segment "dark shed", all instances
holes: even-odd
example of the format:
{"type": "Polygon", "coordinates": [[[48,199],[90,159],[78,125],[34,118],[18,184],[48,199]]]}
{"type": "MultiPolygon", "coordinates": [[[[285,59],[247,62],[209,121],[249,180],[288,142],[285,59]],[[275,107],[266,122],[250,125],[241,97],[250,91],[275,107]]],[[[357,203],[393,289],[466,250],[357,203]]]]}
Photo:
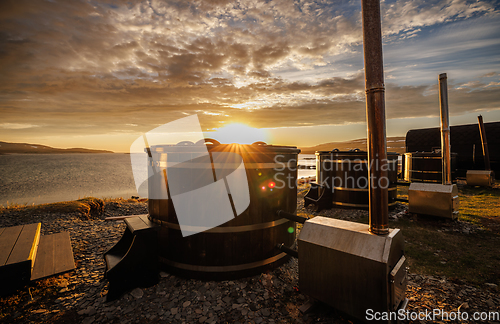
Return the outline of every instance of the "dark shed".
{"type": "MultiPolygon", "coordinates": [[[[478,123],[465,125],[451,126],[450,132],[451,152],[457,153],[457,176],[465,176],[467,170],[484,170],[484,161],[483,157],[482,146],[478,123]]],[[[418,129],[408,131],[406,135],[406,152],[431,152],[435,149],[440,149],[441,145],[440,138],[440,131],[437,126],[436,128],[418,129]]],[[[484,124],[489,147],[491,168],[499,178],[500,171],[500,122],[491,122],[484,124]]]]}

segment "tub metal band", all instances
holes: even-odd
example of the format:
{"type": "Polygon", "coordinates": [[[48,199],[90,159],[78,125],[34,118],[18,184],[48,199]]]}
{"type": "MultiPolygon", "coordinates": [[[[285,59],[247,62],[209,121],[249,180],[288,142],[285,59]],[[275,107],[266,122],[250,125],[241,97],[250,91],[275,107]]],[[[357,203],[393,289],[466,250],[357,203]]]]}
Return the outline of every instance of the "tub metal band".
{"type": "MultiPolygon", "coordinates": [[[[357,163],[361,163],[365,164],[369,162],[365,159],[339,159],[335,160],[329,159],[323,159],[325,160],[321,160],[321,162],[338,163],[350,163],[354,164],[357,163]]],[[[387,163],[397,163],[397,160],[393,159],[391,160],[387,160],[387,163]]]]}
{"type": "Polygon", "coordinates": [[[410,178],[410,182],[429,182],[433,183],[440,182],[440,180],[438,179],[426,179],[414,178],[410,178]]]}
{"type": "Polygon", "coordinates": [[[409,158],[414,159],[441,159],[441,157],[439,156],[412,156],[409,158]]]}
{"type": "MultiPolygon", "coordinates": [[[[207,230],[203,227],[189,226],[183,226],[186,231],[209,233],[229,233],[251,231],[265,229],[281,225],[290,221],[286,218],[282,218],[282,219],[270,222],[264,223],[255,224],[239,226],[223,227],[217,227],[211,228],[207,230]]],[[[157,219],[147,216],[153,222],[169,228],[177,230],[181,230],[180,225],[157,219]]]]}
{"type": "MultiPolygon", "coordinates": [[[[284,169],[297,168],[297,161],[292,162],[287,162],[272,163],[258,162],[249,162],[247,163],[243,162],[245,169],[275,169],[280,170],[284,169]]],[[[212,167],[218,168],[231,169],[231,168],[235,169],[239,167],[242,163],[221,163],[215,162],[212,167]]],[[[207,164],[201,163],[182,163],[182,169],[203,169],[207,168],[207,164]]],[[[167,161],[159,161],[155,164],[162,168],[167,168],[167,161]]],[[[173,169],[180,163],[176,162],[171,163],[177,163],[172,165],[173,169]]]]}
{"type": "Polygon", "coordinates": [[[172,261],[160,256],[159,258],[160,262],[164,263],[171,266],[178,268],[192,271],[207,272],[224,272],[239,271],[256,268],[262,266],[272,263],[279,260],[284,257],[289,256],[285,253],[281,253],[277,255],[267,259],[250,263],[236,265],[222,266],[208,266],[194,265],[188,264],[172,261]]]}
{"type": "MultiPolygon", "coordinates": [[[[368,188],[355,188],[337,187],[332,188],[335,190],[344,191],[353,191],[368,192],[368,188]]],[[[392,191],[397,190],[397,187],[387,187],[388,191],[392,191]]]]}

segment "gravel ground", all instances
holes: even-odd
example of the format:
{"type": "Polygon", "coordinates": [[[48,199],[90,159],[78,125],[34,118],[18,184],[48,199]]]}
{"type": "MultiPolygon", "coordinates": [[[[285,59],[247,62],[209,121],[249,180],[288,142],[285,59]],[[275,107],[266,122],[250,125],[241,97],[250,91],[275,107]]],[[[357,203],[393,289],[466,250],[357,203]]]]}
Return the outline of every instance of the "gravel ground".
{"type": "MultiPolygon", "coordinates": [[[[104,302],[107,291],[107,281],[103,280],[105,266],[102,256],[120,238],[125,228],[123,221],[104,221],[105,217],[112,216],[142,214],[147,213],[146,202],[115,201],[106,202],[103,215],[94,219],[84,219],[78,214],[36,214],[28,215],[21,209],[4,210],[0,215],[0,227],[37,222],[42,222],[42,235],[69,230],[76,264],[76,270],[50,279],[42,280],[20,290],[12,296],[0,300],[0,321],[7,323],[35,322],[58,323],[157,323],[314,323],[351,323],[345,317],[329,307],[318,304],[305,316],[297,309],[309,300],[298,289],[298,262],[293,259],[273,271],[244,279],[218,282],[182,279],[162,272],[160,282],[153,287],[136,289],[111,302],[104,302]]],[[[500,299],[497,287],[493,284],[480,289],[461,282],[452,282],[443,277],[424,276],[410,273],[407,295],[410,301],[408,310],[423,312],[435,309],[441,309],[455,313],[458,309],[471,314],[476,311],[499,311],[500,299]]],[[[365,216],[367,211],[333,209],[319,213],[326,216],[350,220],[365,216]]],[[[391,212],[391,217],[406,217],[406,206],[400,205],[391,212]]],[[[315,213],[304,210],[302,195],[298,195],[298,211],[315,213]]],[[[473,323],[478,321],[470,320],[465,322],[473,323]]]]}

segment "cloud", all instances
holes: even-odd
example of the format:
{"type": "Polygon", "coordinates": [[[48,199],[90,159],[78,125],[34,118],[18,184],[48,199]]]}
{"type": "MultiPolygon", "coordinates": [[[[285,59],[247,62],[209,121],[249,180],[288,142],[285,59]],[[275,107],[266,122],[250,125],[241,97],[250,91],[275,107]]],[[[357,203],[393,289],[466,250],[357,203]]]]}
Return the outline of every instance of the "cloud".
{"type": "Polygon", "coordinates": [[[397,35],[402,38],[412,37],[414,33],[421,31],[421,27],[426,27],[453,21],[461,20],[481,14],[495,14],[496,9],[494,5],[485,1],[477,1],[473,2],[464,0],[433,0],[424,2],[412,1],[398,0],[396,1],[384,1],[381,5],[381,10],[383,13],[383,29],[385,36],[397,35]]]}
{"type": "Polygon", "coordinates": [[[480,76],[480,78],[488,78],[498,76],[500,75],[500,73],[495,72],[491,72],[480,76]]]}
{"type": "MultiPolygon", "coordinates": [[[[429,117],[436,117],[440,115],[439,106],[438,87],[436,81],[436,85],[428,86],[399,86],[391,84],[387,86],[386,95],[387,118],[429,117]]],[[[477,81],[459,84],[448,83],[449,112],[451,116],[458,116],[467,113],[485,110],[500,109],[500,86],[489,87],[485,84],[477,81]]]]}
{"type": "Polygon", "coordinates": [[[470,81],[475,77],[495,77],[495,72],[491,71],[498,69],[498,58],[493,53],[498,52],[500,45],[500,35],[497,31],[500,27],[500,20],[489,17],[479,17],[464,21],[453,22],[413,39],[407,41],[403,44],[387,44],[384,49],[384,62],[389,68],[385,70],[402,84],[428,84],[430,80],[437,80],[437,75],[442,72],[447,72],[449,77],[456,80],[465,80],[470,81]]]}
{"type": "MultiPolygon", "coordinates": [[[[0,111],[4,125],[45,125],[27,131],[56,134],[80,133],[85,134],[145,130],[189,114],[200,113],[204,129],[216,128],[229,121],[248,123],[256,127],[280,127],[364,122],[364,78],[362,70],[360,13],[358,3],[318,1],[259,1],[195,0],[86,2],[82,0],[57,2],[1,1],[0,8],[0,111]]],[[[405,1],[387,1],[382,4],[387,47],[387,80],[397,83],[387,85],[387,117],[392,118],[434,115],[435,103],[435,71],[429,72],[428,66],[436,64],[447,52],[467,53],[489,46],[498,46],[498,36],[493,36],[494,19],[478,19],[495,15],[496,9],[486,2],[438,1],[427,4],[405,1]],[[464,23],[458,28],[443,29],[432,34],[425,28],[445,23],[464,23]],[[419,86],[403,84],[403,73],[422,78],[419,86]],[[488,24],[465,25],[474,20],[488,24]],[[404,40],[405,47],[397,43],[404,40]]],[[[487,64],[480,70],[485,80],[469,76],[468,82],[457,81],[450,93],[450,99],[456,107],[453,113],[461,113],[478,109],[498,109],[498,70],[487,64]]],[[[454,57],[453,64],[460,65],[460,60],[454,57]]]]}
{"type": "Polygon", "coordinates": [[[0,126],[0,128],[7,129],[15,130],[32,128],[37,127],[41,127],[38,125],[31,124],[13,123],[1,123],[0,126]]]}

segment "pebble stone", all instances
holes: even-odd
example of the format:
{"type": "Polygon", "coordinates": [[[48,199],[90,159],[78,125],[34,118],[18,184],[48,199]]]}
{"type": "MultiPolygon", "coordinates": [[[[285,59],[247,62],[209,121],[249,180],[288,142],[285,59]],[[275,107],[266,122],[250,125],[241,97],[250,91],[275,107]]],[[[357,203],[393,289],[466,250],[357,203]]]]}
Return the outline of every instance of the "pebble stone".
{"type": "MultiPolygon", "coordinates": [[[[85,220],[77,214],[42,213],[29,215],[21,210],[5,210],[0,213],[0,227],[42,222],[42,234],[69,231],[76,265],[76,270],[21,289],[14,295],[18,303],[15,308],[7,304],[3,298],[0,304],[0,322],[11,323],[41,322],[62,323],[70,322],[90,324],[95,323],[289,323],[351,323],[351,319],[321,304],[305,316],[297,309],[308,301],[308,297],[300,292],[298,278],[298,263],[295,258],[270,272],[232,281],[204,281],[180,278],[165,272],[160,272],[160,282],[152,287],[134,289],[112,302],[105,301],[109,283],[103,278],[105,266],[103,254],[117,242],[125,230],[124,221],[105,221],[104,217],[113,216],[143,214],[147,213],[147,202],[106,201],[103,215],[85,220]]],[[[500,298],[495,284],[486,284],[481,287],[475,287],[443,277],[414,274],[410,272],[408,278],[407,298],[409,299],[408,310],[418,310],[440,308],[447,311],[466,310],[470,313],[477,311],[499,311],[500,298]]],[[[321,213],[325,216],[348,220],[366,216],[364,211],[335,209],[321,213]]],[[[401,204],[390,214],[404,217],[406,207],[401,204]]],[[[299,210],[304,212],[302,193],[297,200],[299,210]]],[[[316,213],[308,210],[311,215],[316,213]]]]}
{"type": "Polygon", "coordinates": [[[143,290],[140,288],[136,288],[132,290],[130,294],[134,297],[138,299],[142,298],[144,294],[143,290]]]}

